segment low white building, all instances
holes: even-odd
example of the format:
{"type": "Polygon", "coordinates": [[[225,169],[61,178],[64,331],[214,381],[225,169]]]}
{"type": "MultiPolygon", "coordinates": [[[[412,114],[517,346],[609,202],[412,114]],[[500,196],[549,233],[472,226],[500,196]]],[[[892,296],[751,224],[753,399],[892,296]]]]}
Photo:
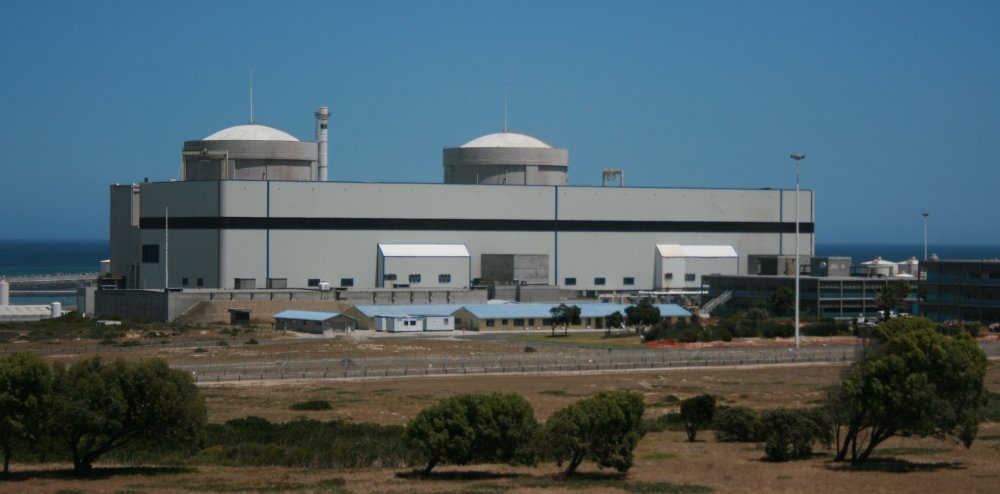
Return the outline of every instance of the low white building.
{"type": "Polygon", "coordinates": [[[712,274],[735,275],[739,273],[739,256],[734,248],[729,245],[699,245],[657,244],[656,248],[655,273],[656,289],[665,290],[680,290],[689,289],[700,290],[703,275],[712,274]]]}
{"type": "Polygon", "coordinates": [[[379,243],[378,248],[376,279],[379,287],[440,288],[463,288],[469,286],[471,270],[471,260],[469,252],[465,245],[457,244],[385,244],[379,243]]]}

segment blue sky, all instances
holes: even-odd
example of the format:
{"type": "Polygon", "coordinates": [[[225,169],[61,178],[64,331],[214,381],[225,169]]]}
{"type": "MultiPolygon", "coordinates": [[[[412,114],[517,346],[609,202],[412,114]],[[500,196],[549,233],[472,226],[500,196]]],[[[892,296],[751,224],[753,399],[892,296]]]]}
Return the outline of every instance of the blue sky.
{"type": "Polygon", "coordinates": [[[794,188],[793,152],[804,153],[802,187],[816,189],[817,242],[921,243],[924,211],[929,211],[931,243],[1000,244],[1000,2],[842,1],[681,1],[627,2],[561,1],[243,2],[21,1],[7,3],[0,19],[0,191],[0,238],[106,238],[109,184],[178,178],[182,143],[249,120],[249,78],[254,71],[254,120],[312,140],[313,112],[321,104],[331,106],[331,180],[440,182],[442,149],[503,128],[503,90],[507,86],[510,128],[570,149],[570,184],[599,185],[603,167],[623,168],[627,185],[678,187],[794,188]]]}

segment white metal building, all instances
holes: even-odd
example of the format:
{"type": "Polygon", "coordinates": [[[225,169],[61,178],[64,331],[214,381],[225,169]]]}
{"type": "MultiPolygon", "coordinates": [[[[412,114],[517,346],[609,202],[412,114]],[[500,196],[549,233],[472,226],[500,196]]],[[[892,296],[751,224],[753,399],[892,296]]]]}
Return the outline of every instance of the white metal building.
{"type": "Polygon", "coordinates": [[[378,253],[375,282],[377,287],[434,288],[460,288],[469,286],[471,263],[469,252],[464,245],[456,244],[380,244],[378,246],[378,253]]]}
{"type": "Polygon", "coordinates": [[[736,275],[739,271],[739,257],[734,248],[728,245],[686,245],[671,244],[656,246],[657,254],[655,268],[655,274],[657,282],[656,288],[666,290],[701,289],[701,275],[706,274],[719,274],[736,275]]]}

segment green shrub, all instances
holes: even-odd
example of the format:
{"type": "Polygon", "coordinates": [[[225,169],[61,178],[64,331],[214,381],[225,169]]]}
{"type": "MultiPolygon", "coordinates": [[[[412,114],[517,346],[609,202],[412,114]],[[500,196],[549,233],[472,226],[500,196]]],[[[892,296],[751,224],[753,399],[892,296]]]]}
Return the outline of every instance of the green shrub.
{"type": "Polygon", "coordinates": [[[765,453],[768,460],[773,461],[784,461],[806,457],[812,453],[813,442],[829,443],[830,432],[829,423],[824,421],[819,413],[811,410],[780,409],[765,411],[761,417],[761,426],[764,431],[765,447],[765,453]]]}
{"type": "Polygon", "coordinates": [[[715,429],[716,438],[723,442],[755,442],[763,440],[761,433],[760,419],[756,411],[746,407],[723,407],[716,411],[713,425],[715,429]]]}
{"type": "Polygon", "coordinates": [[[199,459],[204,462],[229,466],[262,466],[267,465],[293,467],[326,468],[389,468],[410,466],[420,462],[413,453],[403,444],[403,426],[386,426],[364,423],[349,423],[336,420],[328,422],[302,419],[276,425],[260,417],[246,417],[208,426],[204,444],[209,445],[199,459]]]}
{"type": "Polygon", "coordinates": [[[251,338],[244,343],[247,345],[257,345],[258,343],[257,339],[251,338]]]}
{"type": "Polygon", "coordinates": [[[788,338],[794,336],[794,329],[792,325],[785,323],[781,323],[773,321],[766,321],[760,325],[760,336],[766,338],[788,338]]]}
{"type": "Polygon", "coordinates": [[[805,336],[813,336],[824,337],[850,335],[851,331],[849,323],[842,321],[821,321],[808,324],[801,329],[801,334],[805,336]]]}
{"type": "Polygon", "coordinates": [[[525,346],[524,351],[524,353],[533,353],[538,352],[536,351],[538,350],[531,346],[525,346]]]}
{"type": "Polygon", "coordinates": [[[450,397],[424,409],[407,426],[403,436],[406,444],[425,460],[424,475],[428,475],[438,463],[460,465],[503,462],[515,465],[521,464],[534,465],[537,460],[535,441],[539,428],[530,404],[521,395],[495,393],[487,395],[462,394],[450,397]]]}
{"type": "Polygon", "coordinates": [[[327,400],[320,400],[310,400],[293,404],[289,407],[291,410],[302,411],[319,411],[332,409],[331,403],[327,400]]]}
{"type": "Polygon", "coordinates": [[[713,395],[703,394],[685,400],[681,402],[681,416],[684,422],[686,432],[689,441],[695,441],[697,432],[712,423],[714,415],[716,402],[716,398],[713,395]]]}
{"type": "Polygon", "coordinates": [[[546,424],[545,441],[549,453],[559,466],[567,462],[566,475],[572,474],[584,459],[595,462],[601,467],[611,467],[620,472],[626,472],[632,466],[634,449],[643,435],[642,420],[644,405],[642,396],[633,392],[623,391],[601,392],[592,398],[581,400],[556,412],[546,424]]]}

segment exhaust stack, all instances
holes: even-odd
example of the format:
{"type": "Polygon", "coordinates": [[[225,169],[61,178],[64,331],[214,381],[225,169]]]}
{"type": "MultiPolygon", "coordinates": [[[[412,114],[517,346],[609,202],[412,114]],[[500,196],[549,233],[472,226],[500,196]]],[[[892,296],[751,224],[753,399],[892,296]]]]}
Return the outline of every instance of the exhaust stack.
{"type": "Polygon", "coordinates": [[[316,127],[316,138],[318,146],[318,164],[317,168],[318,176],[318,181],[328,181],[328,129],[329,111],[327,106],[321,106],[315,111],[316,127]]]}

